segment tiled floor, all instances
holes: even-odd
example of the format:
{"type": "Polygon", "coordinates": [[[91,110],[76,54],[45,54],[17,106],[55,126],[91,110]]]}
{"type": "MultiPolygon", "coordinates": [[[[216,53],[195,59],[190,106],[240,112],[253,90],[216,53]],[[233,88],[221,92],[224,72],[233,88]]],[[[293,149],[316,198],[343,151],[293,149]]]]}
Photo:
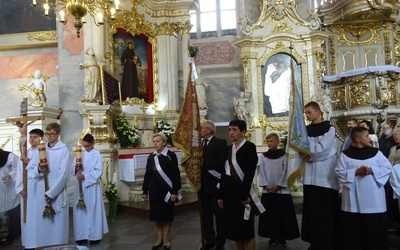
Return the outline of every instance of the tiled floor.
{"type": "MultiPolygon", "coordinates": [[[[100,245],[92,246],[88,247],[92,250],[149,250],[155,242],[155,226],[153,222],[148,221],[147,216],[142,213],[130,214],[126,213],[118,214],[116,222],[110,224],[110,232],[105,235],[100,245]]],[[[200,249],[201,244],[200,237],[200,227],[198,210],[192,207],[191,208],[177,212],[172,227],[171,233],[172,249],[177,250],[195,250],[200,249]]],[[[277,249],[300,250],[306,250],[310,244],[304,242],[300,239],[289,241],[287,248],[274,246],[268,247],[268,239],[256,237],[257,250],[264,249],[277,249]]],[[[400,231],[391,232],[390,236],[391,250],[400,249],[400,231]]],[[[0,246],[0,250],[23,250],[19,238],[11,245],[5,247],[0,246]]],[[[234,242],[228,240],[224,248],[227,250],[236,249],[234,242]]],[[[72,231],[70,233],[70,243],[73,244],[72,231]]],[[[298,215],[299,224],[300,226],[301,215],[298,215]]]]}

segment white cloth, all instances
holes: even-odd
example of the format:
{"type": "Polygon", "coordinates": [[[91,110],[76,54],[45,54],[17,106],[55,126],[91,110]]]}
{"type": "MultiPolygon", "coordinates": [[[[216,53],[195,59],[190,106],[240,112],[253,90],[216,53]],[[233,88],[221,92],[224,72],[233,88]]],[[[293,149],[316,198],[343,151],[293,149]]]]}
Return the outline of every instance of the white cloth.
{"type": "MultiPolygon", "coordinates": [[[[271,187],[278,186],[283,187],[276,193],[281,194],[290,194],[290,190],[287,186],[287,157],[283,156],[277,159],[270,159],[264,156],[265,155],[260,155],[258,165],[259,165],[258,182],[258,186],[262,187],[267,186],[271,187]]],[[[268,193],[267,189],[262,188],[262,193],[268,193]]]]}
{"type": "Polygon", "coordinates": [[[9,153],[6,164],[0,168],[0,215],[5,212],[14,208],[20,204],[20,199],[19,199],[15,190],[15,184],[16,180],[17,170],[23,166],[18,156],[12,153],[9,153]],[[1,178],[6,175],[11,175],[6,181],[1,180],[1,178]]]}
{"type": "MultiPolygon", "coordinates": [[[[39,246],[37,242],[38,236],[37,229],[43,226],[41,223],[42,219],[42,215],[44,208],[42,205],[38,208],[39,199],[41,204],[44,199],[44,189],[42,195],[38,196],[37,193],[37,188],[40,176],[38,170],[39,156],[37,148],[29,148],[27,152],[27,156],[30,160],[29,164],[26,166],[27,174],[27,206],[26,223],[23,222],[23,209],[24,205],[22,196],[20,196],[21,200],[21,241],[22,245],[26,248],[35,248],[39,246]]],[[[22,167],[18,169],[15,188],[18,195],[23,189],[23,178],[22,167]]]]}
{"type": "Polygon", "coordinates": [[[400,71],[400,67],[389,65],[385,65],[383,66],[372,66],[345,71],[340,73],[340,74],[332,76],[324,76],[323,79],[324,82],[331,82],[339,80],[339,79],[348,77],[353,76],[361,75],[367,73],[373,73],[381,71],[387,71],[399,73],[400,71]]]}
{"type": "MultiPolygon", "coordinates": [[[[102,175],[103,165],[103,161],[100,153],[98,149],[93,149],[89,152],[83,150],[82,159],[82,163],[83,169],[82,174],[86,177],[82,182],[83,197],[86,208],[77,208],[77,204],[79,199],[79,181],[76,179],[74,194],[74,203],[72,204],[73,210],[73,218],[74,236],[75,240],[91,240],[93,241],[102,239],[102,236],[109,231],[104,205],[101,185],[99,180],[102,175]]],[[[73,170],[76,164],[76,159],[73,160],[73,170]]]]}
{"type": "Polygon", "coordinates": [[[339,186],[337,178],[335,174],[335,167],[337,163],[337,159],[338,157],[337,153],[338,149],[336,144],[337,144],[335,132],[335,128],[331,127],[328,132],[323,135],[316,137],[308,137],[310,145],[311,156],[310,160],[306,162],[306,167],[303,184],[308,185],[313,185],[338,190],[339,186]]]}
{"type": "Polygon", "coordinates": [[[393,198],[395,199],[399,199],[399,203],[400,201],[400,164],[397,164],[393,166],[393,170],[391,175],[390,178],[390,183],[393,189],[393,198]]]}
{"type": "Polygon", "coordinates": [[[347,212],[368,214],[371,213],[382,213],[386,211],[386,205],[384,185],[386,184],[392,171],[392,166],[387,158],[379,151],[374,157],[363,160],[353,159],[347,156],[343,153],[340,155],[338,164],[335,169],[337,175],[341,184],[343,184],[342,197],[342,204],[341,209],[347,212]],[[362,177],[360,176],[355,176],[355,170],[362,166],[366,166],[371,168],[373,173],[362,177]]]}
{"type": "Polygon", "coordinates": [[[371,138],[372,146],[375,148],[379,148],[379,141],[377,135],[373,134],[369,134],[370,140],[371,138]]]}
{"type": "MultiPolygon", "coordinates": [[[[63,244],[67,244],[69,236],[69,209],[67,195],[66,185],[71,176],[72,172],[70,164],[68,164],[69,158],[69,152],[65,144],[59,141],[51,148],[46,145],[46,150],[49,170],[48,175],[49,185],[49,189],[46,194],[53,199],[51,204],[56,213],[53,219],[45,218],[42,217],[46,204],[45,200],[45,190],[43,174],[38,172],[39,157],[37,149],[29,149],[27,157],[31,159],[27,167],[28,186],[27,209],[27,219],[26,224],[22,226],[23,236],[23,243],[26,248],[37,248],[43,246],[63,244]]],[[[22,190],[22,172],[20,175],[16,189],[18,193],[22,190]]]]}
{"type": "Polygon", "coordinates": [[[267,66],[267,71],[265,75],[265,79],[264,94],[269,97],[269,101],[270,101],[273,114],[285,112],[289,111],[289,99],[290,95],[291,75],[291,68],[286,68],[274,82],[272,79],[272,75],[277,73],[279,71],[277,63],[272,63],[267,66]]]}

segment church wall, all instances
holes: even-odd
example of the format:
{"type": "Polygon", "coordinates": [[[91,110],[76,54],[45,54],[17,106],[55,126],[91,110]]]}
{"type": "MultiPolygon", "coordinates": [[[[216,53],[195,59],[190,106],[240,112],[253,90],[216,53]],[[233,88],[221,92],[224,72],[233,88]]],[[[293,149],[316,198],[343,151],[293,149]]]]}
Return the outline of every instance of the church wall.
{"type": "MultiPolygon", "coordinates": [[[[58,83],[58,56],[56,47],[52,47],[48,48],[38,48],[24,49],[0,51],[0,87],[3,93],[7,94],[0,99],[0,107],[2,107],[1,118],[3,118],[19,116],[20,104],[23,98],[23,93],[17,89],[22,85],[28,85],[31,81],[28,76],[38,69],[42,71],[42,74],[50,76],[50,77],[46,83],[48,93],[58,93],[59,88],[58,83]]],[[[60,107],[58,95],[48,95],[48,107],[60,107]]]]}

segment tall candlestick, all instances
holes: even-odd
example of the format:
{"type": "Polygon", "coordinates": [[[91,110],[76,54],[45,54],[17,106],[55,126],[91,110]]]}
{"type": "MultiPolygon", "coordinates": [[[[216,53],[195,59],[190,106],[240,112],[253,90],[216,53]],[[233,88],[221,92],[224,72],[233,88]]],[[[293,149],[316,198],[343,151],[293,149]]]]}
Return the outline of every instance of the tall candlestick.
{"type": "Polygon", "coordinates": [[[157,124],[156,123],[156,118],[157,117],[153,116],[153,123],[152,121],[153,125],[153,129],[155,129],[157,124]]]}
{"type": "MultiPolygon", "coordinates": [[[[46,152],[46,148],[45,144],[42,139],[38,145],[39,157],[39,170],[43,173],[44,179],[45,192],[49,191],[48,172],[48,168],[46,152]]],[[[51,205],[51,201],[47,198],[45,209],[42,216],[44,218],[48,218],[52,219],[56,213],[55,212],[51,205]]]]}
{"type": "MultiPolygon", "coordinates": [[[[75,171],[79,174],[81,174],[83,169],[82,160],[82,148],[80,143],[78,140],[75,150],[76,156],[76,160],[75,171]]],[[[80,180],[78,180],[79,188],[79,197],[80,197],[77,204],[77,208],[85,208],[86,206],[83,198],[83,194],[82,181],[80,180]]]]}

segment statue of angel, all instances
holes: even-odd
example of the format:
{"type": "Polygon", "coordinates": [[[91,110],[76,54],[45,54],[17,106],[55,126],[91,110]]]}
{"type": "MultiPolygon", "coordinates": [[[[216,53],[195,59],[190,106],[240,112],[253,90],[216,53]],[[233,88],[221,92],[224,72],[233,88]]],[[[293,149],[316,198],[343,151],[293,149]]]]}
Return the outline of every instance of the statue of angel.
{"type": "Polygon", "coordinates": [[[19,90],[24,92],[24,96],[30,96],[32,100],[29,101],[29,105],[33,107],[45,107],[47,102],[47,98],[45,93],[46,91],[46,82],[49,78],[49,76],[45,75],[43,77],[41,70],[37,69],[38,70],[35,70],[33,75],[28,76],[32,79],[29,85],[23,85],[19,87],[19,90]]]}

